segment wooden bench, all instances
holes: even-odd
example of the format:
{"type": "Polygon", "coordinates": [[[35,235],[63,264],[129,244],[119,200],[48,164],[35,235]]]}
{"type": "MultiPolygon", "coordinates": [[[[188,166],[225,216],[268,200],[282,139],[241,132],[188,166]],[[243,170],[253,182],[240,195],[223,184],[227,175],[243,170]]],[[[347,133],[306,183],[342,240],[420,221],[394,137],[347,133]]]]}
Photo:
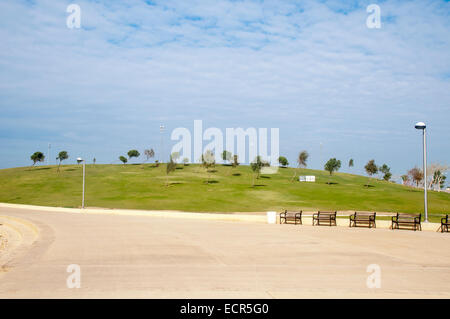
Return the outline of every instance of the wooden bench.
{"type": "Polygon", "coordinates": [[[318,225],[325,225],[323,224],[330,226],[337,226],[336,222],[336,218],[337,212],[326,212],[320,211],[314,214],[313,215],[313,226],[318,225]]]}
{"type": "Polygon", "coordinates": [[[280,213],[280,224],[285,224],[292,223],[297,224],[302,224],[302,211],[296,212],[288,212],[286,209],[285,211],[280,213]]]}
{"type": "Polygon", "coordinates": [[[418,230],[422,231],[421,224],[421,214],[409,214],[397,213],[397,215],[396,216],[392,216],[392,220],[391,229],[402,229],[400,228],[410,229],[415,231],[418,230]]]}
{"type": "Polygon", "coordinates": [[[372,227],[376,228],[376,214],[375,212],[371,213],[361,212],[355,212],[355,213],[349,216],[350,222],[349,226],[352,227],[365,227],[372,228],[372,227]]]}
{"type": "Polygon", "coordinates": [[[447,213],[446,217],[442,218],[441,221],[441,232],[449,232],[449,227],[450,223],[449,220],[449,216],[447,213]]]}

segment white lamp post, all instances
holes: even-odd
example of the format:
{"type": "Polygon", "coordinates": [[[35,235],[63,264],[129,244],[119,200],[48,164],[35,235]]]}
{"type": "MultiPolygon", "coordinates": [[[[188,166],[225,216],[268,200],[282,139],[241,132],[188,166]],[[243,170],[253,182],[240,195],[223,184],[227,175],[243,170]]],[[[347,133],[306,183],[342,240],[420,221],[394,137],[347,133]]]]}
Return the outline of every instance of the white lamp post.
{"type": "Polygon", "coordinates": [[[85,197],[85,160],[79,157],[77,160],[78,163],[83,162],[83,172],[82,195],[82,209],[84,209],[85,197]]]}
{"type": "Polygon", "coordinates": [[[415,128],[419,130],[422,130],[423,134],[423,165],[424,185],[424,206],[425,222],[428,222],[427,200],[427,164],[426,143],[426,127],[425,123],[421,122],[419,122],[415,124],[415,128]]]}
{"type": "Polygon", "coordinates": [[[48,154],[47,165],[50,165],[50,153],[51,145],[52,144],[48,143],[48,154]]]}
{"type": "Polygon", "coordinates": [[[164,157],[163,146],[163,135],[165,128],[165,126],[164,125],[160,125],[161,141],[161,146],[160,157],[159,162],[162,163],[164,157]]]}

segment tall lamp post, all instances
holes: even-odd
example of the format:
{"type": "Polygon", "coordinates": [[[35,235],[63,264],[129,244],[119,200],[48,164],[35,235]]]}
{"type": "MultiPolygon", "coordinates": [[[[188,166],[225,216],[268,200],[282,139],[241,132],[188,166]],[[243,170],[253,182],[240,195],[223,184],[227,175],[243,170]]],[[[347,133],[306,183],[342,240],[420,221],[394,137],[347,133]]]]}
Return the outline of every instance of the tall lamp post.
{"type": "Polygon", "coordinates": [[[164,125],[160,125],[161,141],[161,146],[160,157],[159,162],[162,163],[164,155],[163,146],[163,135],[165,128],[165,126],[164,125]]]}
{"type": "Polygon", "coordinates": [[[48,143],[48,152],[47,161],[47,165],[50,165],[50,155],[51,145],[52,144],[48,143]]]}
{"type": "Polygon", "coordinates": [[[425,123],[421,122],[419,122],[415,124],[415,128],[419,130],[422,130],[423,134],[423,165],[424,185],[424,206],[425,222],[428,222],[427,198],[427,163],[426,142],[426,127],[425,123]]]}
{"type": "Polygon", "coordinates": [[[77,162],[80,163],[82,162],[83,164],[83,172],[82,195],[82,209],[84,209],[85,201],[85,159],[84,161],[81,157],[77,158],[77,162]]]}

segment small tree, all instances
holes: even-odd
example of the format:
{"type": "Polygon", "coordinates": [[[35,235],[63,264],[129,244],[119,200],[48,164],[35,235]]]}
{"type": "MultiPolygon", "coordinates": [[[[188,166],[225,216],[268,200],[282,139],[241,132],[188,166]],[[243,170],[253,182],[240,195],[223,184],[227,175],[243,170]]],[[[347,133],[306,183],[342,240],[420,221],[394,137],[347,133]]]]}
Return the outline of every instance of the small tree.
{"type": "Polygon", "coordinates": [[[61,151],[60,153],[59,151],[58,158],[57,156],[56,160],[59,160],[58,168],[57,170],[59,173],[60,169],[60,166],[62,161],[68,159],[69,157],[68,153],[66,152],[68,151],[61,151]]]}
{"type": "Polygon", "coordinates": [[[233,159],[232,167],[235,168],[239,165],[238,159],[238,155],[235,155],[234,154],[233,159]]]}
{"type": "Polygon", "coordinates": [[[379,171],[383,173],[383,178],[385,181],[389,181],[392,175],[390,172],[390,168],[385,164],[383,164],[383,165],[379,167],[379,171]]]}
{"type": "Polygon", "coordinates": [[[279,164],[283,167],[287,167],[289,164],[289,163],[286,157],[282,156],[281,155],[278,159],[279,164]]]}
{"type": "Polygon", "coordinates": [[[348,165],[349,168],[354,166],[354,160],[352,159],[350,159],[348,165]]]}
{"type": "Polygon", "coordinates": [[[223,159],[224,163],[228,163],[227,162],[231,161],[232,154],[231,153],[231,152],[224,150],[222,153],[222,161],[223,159]]]}
{"type": "Polygon", "coordinates": [[[423,180],[424,176],[422,170],[416,167],[414,167],[414,168],[408,171],[408,175],[410,176],[412,181],[416,183],[416,187],[418,187],[420,182],[423,180]]]}
{"type": "Polygon", "coordinates": [[[127,159],[125,156],[120,156],[119,159],[123,164],[126,164],[128,160],[127,159]]]}
{"type": "Polygon", "coordinates": [[[95,166],[96,162],[96,158],[93,158],[93,163],[95,166]]]}
{"type": "Polygon", "coordinates": [[[378,169],[377,165],[376,165],[374,160],[373,159],[369,161],[365,166],[366,173],[369,175],[369,180],[367,185],[365,186],[369,186],[370,184],[370,178],[374,175],[378,173],[378,169]]]}
{"type": "Polygon", "coordinates": [[[212,171],[211,168],[215,166],[215,155],[211,150],[207,150],[202,156],[202,164],[204,168],[205,168],[208,175],[207,185],[208,184],[209,184],[212,171]]]}
{"type": "Polygon", "coordinates": [[[38,151],[34,153],[30,156],[30,158],[33,162],[33,163],[32,167],[33,166],[38,162],[43,162],[45,158],[45,155],[41,152],[38,151]]]}
{"type": "Polygon", "coordinates": [[[261,158],[262,157],[258,155],[250,165],[253,172],[253,188],[255,185],[255,176],[256,174],[256,179],[259,179],[262,167],[270,165],[269,164],[269,163],[262,160],[261,158]]]}
{"type": "MultiPolygon", "coordinates": [[[[336,159],[337,158],[332,158],[328,160],[324,166],[324,169],[329,172],[329,176],[331,177],[333,172],[339,170],[341,166],[341,161],[336,159]]],[[[330,182],[327,183],[330,184],[330,182]]]]}
{"type": "Polygon", "coordinates": [[[427,181],[429,189],[433,188],[436,190],[440,191],[442,182],[442,180],[446,178],[445,173],[448,171],[449,167],[448,165],[443,165],[439,163],[430,163],[432,164],[428,165],[427,170],[428,181],[427,181]]]}
{"type": "Polygon", "coordinates": [[[433,177],[433,183],[435,190],[439,191],[445,187],[446,176],[441,173],[441,171],[437,170],[439,171],[435,171],[433,177]]]}
{"type": "Polygon", "coordinates": [[[178,152],[172,152],[171,156],[170,157],[172,161],[176,164],[178,160],[180,157],[180,153],[178,152]]]}
{"type": "Polygon", "coordinates": [[[299,167],[305,167],[307,166],[307,162],[309,155],[307,151],[305,150],[304,150],[300,152],[297,158],[297,162],[298,164],[296,169],[292,178],[292,181],[294,181],[297,175],[299,167]]]}
{"type": "Polygon", "coordinates": [[[145,151],[144,149],[144,154],[146,157],[146,161],[148,161],[155,156],[155,153],[153,149],[146,149],[145,151]]]}
{"type": "Polygon", "coordinates": [[[170,157],[170,161],[167,163],[166,170],[166,187],[170,186],[169,185],[169,181],[168,177],[170,173],[176,170],[176,163],[170,157]]]}
{"type": "Polygon", "coordinates": [[[403,185],[407,185],[409,181],[409,176],[405,174],[406,175],[403,175],[401,176],[402,182],[403,185]]]}
{"type": "Polygon", "coordinates": [[[140,153],[136,150],[129,150],[127,154],[130,160],[132,159],[130,158],[136,157],[136,158],[140,156],[140,153]]]}

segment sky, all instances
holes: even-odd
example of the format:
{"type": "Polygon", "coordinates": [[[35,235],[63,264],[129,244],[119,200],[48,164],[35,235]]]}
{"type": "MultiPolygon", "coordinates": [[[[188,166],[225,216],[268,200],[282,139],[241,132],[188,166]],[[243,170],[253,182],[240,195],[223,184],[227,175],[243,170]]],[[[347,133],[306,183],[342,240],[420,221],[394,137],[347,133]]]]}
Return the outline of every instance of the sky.
{"type": "Polygon", "coordinates": [[[170,140],[170,132],[179,126],[192,130],[194,120],[202,120],[204,128],[280,128],[280,152],[295,166],[297,153],[304,149],[310,153],[308,168],[322,168],[327,158],[336,157],[343,162],[341,170],[363,174],[365,162],[373,158],[379,165],[386,163],[396,177],[413,167],[422,165],[422,135],[413,125],[420,120],[427,124],[429,162],[449,163],[450,73],[450,1],[308,1],[242,1],[208,0],[196,1],[154,0],[106,1],[4,0],[0,2],[0,168],[31,165],[30,155],[37,150],[46,153],[51,142],[50,164],[54,164],[57,152],[67,150],[70,157],[67,163],[73,163],[79,155],[89,162],[95,157],[98,163],[114,163],[130,149],[154,148],[158,155],[161,149],[160,123],[167,127],[163,139],[165,152],[176,142],[170,140]],[[373,2],[381,8],[381,28],[367,28],[367,8],[373,2]],[[80,28],[67,28],[67,8],[70,3],[78,4],[81,10],[80,28]],[[349,158],[354,158],[355,168],[347,168],[349,158]]]}

